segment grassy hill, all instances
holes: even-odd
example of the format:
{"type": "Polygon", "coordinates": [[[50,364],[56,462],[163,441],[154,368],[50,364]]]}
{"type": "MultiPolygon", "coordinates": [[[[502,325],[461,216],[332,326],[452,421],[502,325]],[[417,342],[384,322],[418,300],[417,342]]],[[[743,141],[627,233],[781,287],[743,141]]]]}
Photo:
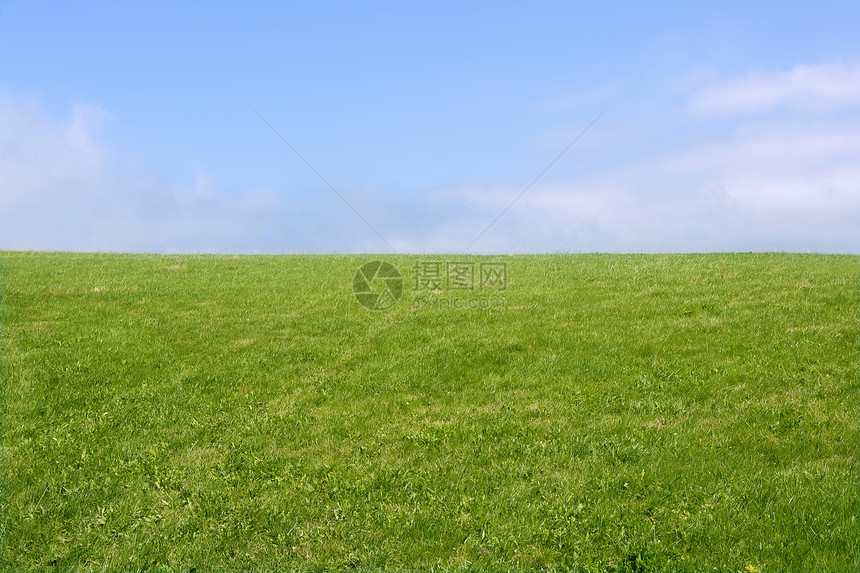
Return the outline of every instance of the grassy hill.
{"type": "Polygon", "coordinates": [[[5,570],[270,570],[289,569],[675,571],[860,571],[860,343],[860,257],[780,254],[472,256],[171,256],[0,252],[0,324],[2,328],[2,563],[5,570]],[[394,283],[355,276],[359,267],[375,258],[383,258],[402,275],[402,292],[388,310],[368,310],[353,295],[354,287],[382,294],[394,283]]]}

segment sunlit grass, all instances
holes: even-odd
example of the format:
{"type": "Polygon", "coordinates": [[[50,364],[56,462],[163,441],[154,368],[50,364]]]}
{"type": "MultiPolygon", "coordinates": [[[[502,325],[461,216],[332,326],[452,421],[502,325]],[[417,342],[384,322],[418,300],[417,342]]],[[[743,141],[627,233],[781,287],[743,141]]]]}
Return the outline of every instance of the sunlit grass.
{"type": "Polygon", "coordinates": [[[352,297],[353,273],[369,256],[156,256],[7,253],[0,254],[3,347],[2,556],[7,569],[207,570],[344,569],[425,570],[739,571],[854,571],[859,569],[858,365],[860,257],[804,255],[572,255],[457,258],[508,264],[504,305],[490,309],[418,307],[409,279],[414,263],[451,257],[384,256],[403,272],[407,289],[398,304],[386,313],[366,310],[352,297]]]}

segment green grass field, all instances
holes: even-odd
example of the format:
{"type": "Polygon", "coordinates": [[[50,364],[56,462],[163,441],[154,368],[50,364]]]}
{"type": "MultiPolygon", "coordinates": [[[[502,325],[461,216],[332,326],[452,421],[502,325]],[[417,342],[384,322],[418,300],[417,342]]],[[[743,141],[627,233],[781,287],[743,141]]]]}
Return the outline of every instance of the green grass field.
{"type": "Polygon", "coordinates": [[[353,297],[353,274],[373,256],[164,256],[0,252],[2,348],[2,570],[168,570],[601,571],[851,572],[860,570],[860,313],[860,257],[776,254],[503,256],[499,257],[385,256],[404,276],[403,297],[388,311],[368,311],[353,297]],[[419,304],[411,269],[418,262],[506,263],[507,288],[436,293],[441,298],[461,297],[467,304],[419,304]],[[487,308],[471,303],[491,296],[504,302],[487,308]]]}

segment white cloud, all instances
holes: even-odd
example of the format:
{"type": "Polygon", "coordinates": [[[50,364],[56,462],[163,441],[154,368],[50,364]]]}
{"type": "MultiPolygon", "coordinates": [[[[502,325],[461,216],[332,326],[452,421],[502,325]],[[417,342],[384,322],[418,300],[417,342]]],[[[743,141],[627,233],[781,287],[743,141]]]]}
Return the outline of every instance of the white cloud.
{"type": "MultiPolygon", "coordinates": [[[[787,250],[860,253],[860,126],[838,123],[807,128],[787,127],[778,121],[766,126],[739,125],[735,132],[691,149],[666,154],[663,158],[581,180],[535,186],[518,200],[476,245],[477,252],[592,251],[646,251],[787,250]]],[[[471,188],[454,195],[456,204],[451,210],[471,214],[471,219],[488,223],[515,198],[521,189],[489,189],[471,188]]],[[[439,244],[450,245],[443,239],[461,235],[455,228],[429,235],[439,244]]],[[[479,232],[479,228],[459,241],[460,249],[479,232]]]]}
{"type": "MultiPolygon", "coordinates": [[[[539,183],[512,206],[475,245],[476,252],[595,251],[646,251],[787,250],[860,253],[860,119],[850,106],[860,103],[860,69],[837,65],[800,66],[787,73],[742,77],[707,87],[691,95],[687,106],[698,111],[724,115],[748,112],[716,130],[706,116],[685,128],[702,130],[708,137],[687,148],[666,152],[663,157],[566,182],[539,183]],[[782,104],[791,104],[790,113],[761,115],[782,104]],[[797,121],[797,112],[815,112],[816,121],[797,121]]],[[[448,211],[460,214],[461,225],[440,225],[416,240],[402,240],[407,250],[420,249],[423,241],[454,251],[461,250],[518,195],[521,189],[471,187],[446,196],[448,211]]]]}
{"type": "Polygon", "coordinates": [[[779,124],[759,129],[760,133],[750,134],[742,131],[719,142],[666,158],[657,164],[658,168],[685,180],[693,179],[716,191],[711,191],[724,205],[740,214],[770,217],[781,217],[792,214],[799,216],[839,216],[853,214],[860,220],[860,126],[815,127],[803,130],[782,128],[779,124]]]}
{"type": "MultiPolygon", "coordinates": [[[[840,117],[819,114],[815,122],[799,123],[786,116],[738,115],[730,131],[683,150],[667,151],[662,158],[563,181],[552,181],[551,174],[523,195],[475,244],[471,252],[642,251],[786,250],[860,253],[860,118],[847,115],[843,106],[860,102],[860,88],[848,94],[858,72],[841,66],[818,66],[785,73],[735,79],[695,92],[687,105],[709,114],[765,111],[787,101],[800,109],[836,109],[840,117]]],[[[201,172],[190,186],[161,180],[107,144],[101,128],[114,120],[98,107],[78,106],[59,122],[37,104],[0,93],[0,249],[35,249],[194,252],[385,252],[385,245],[338,198],[328,195],[290,196],[265,189],[225,192],[215,174],[201,172]]],[[[348,193],[349,200],[399,252],[462,252],[523,189],[515,186],[454,185],[409,196],[385,189],[348,193]]],[[[708,130],[707,118],[695,127],[708,130]]]]}
{"type": "Polygon", "coordinates": [[[255,189],[233,194],[219,189],[216,182],[206,173],[199,174],[192,186],[184,186],[159,179],[110,147],[101,136],[101,129],[112,117],[100,108],[81,105],[74,107],[67,118],[57,121],[37,102],[0,94],[0,249],[34,249],[185,252],[281,250],[290,248],[291,232],[282,228],[276,217],[285,213],[292,206],[284,198],[267,189],[255,189]]]}
{"type": "Polygon", "coordinates": [[[800,65],[787,72],[750,75],[707,86],[695,93],[690,102],[690,109],[701,114],[727,116],[736,114],[769,111],[783,104],[798,106],[818,110],[826,110],[848,106],[860,106],[860,68],[834,64],[826,64],[815,66],[800,65]]]}
{"type": "Polygon", "coordinates": [[[52,123],[38,105],[30,101],[19,102],[0,92],[0,159],[3,167],[0,171],[0,207],[8,209],[15,205],[45,202],[49,199],[64,201],[72,191],[86,192],[105,183],[101,180],[105,167],[105,153],[96,140],[95,135],[108,115],[97,108],[80,105],[74,108],[68,121],[61,124],[52,123]]]}

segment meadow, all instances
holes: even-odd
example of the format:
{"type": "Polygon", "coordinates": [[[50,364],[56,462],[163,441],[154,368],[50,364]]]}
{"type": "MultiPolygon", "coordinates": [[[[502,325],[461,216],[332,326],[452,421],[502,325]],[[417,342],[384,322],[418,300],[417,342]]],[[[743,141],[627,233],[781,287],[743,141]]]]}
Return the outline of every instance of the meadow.
{"type": "Polygon", "coordinates": [[[398,256],[194,256],[0,252],[1,458],[0,566],[7,571],[327,571],[839,572],[860,571],[860,256],[764,253],[660,255],[398,256]],[[387,310],[368,310],[354,296],[356,269],[378,257],[403,274],[402,296],[387,310]],[[505,282],[455,289],[429,283],[434,264],[453,261],[474,269],[503,265],[505,282]]]}

